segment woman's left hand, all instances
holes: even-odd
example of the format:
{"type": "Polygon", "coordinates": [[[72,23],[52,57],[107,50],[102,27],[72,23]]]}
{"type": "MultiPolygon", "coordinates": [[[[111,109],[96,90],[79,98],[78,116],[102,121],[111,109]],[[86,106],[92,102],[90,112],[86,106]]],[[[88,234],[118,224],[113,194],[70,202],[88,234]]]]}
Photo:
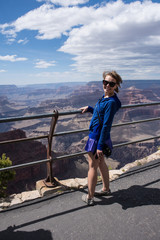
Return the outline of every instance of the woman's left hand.
{"type": "Polygon", "coordinates": [[[84,106],[86,107],[81,107],[80,109],[82,112],[83,113],[87,112],[88,108],[88,106],[84,106]]]}
{"type": "Polygon", "coordinates": [[[99,159],[100,157],[100,160],[103,156],[103,152],[104,151],[100,150],[97,149],[96,153],[99,159]]]}

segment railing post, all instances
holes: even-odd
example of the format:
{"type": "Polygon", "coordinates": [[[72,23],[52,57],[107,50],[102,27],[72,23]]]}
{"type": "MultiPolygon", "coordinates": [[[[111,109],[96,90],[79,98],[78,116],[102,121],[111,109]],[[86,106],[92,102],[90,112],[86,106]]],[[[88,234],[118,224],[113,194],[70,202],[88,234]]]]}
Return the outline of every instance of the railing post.
{"type": "Polygon", "coordinates": [[[52,165],[52,143],[53,135],[55,128],[58,118],[58,111],[56,110],[54,110],[54,115],[51,120],[50,129],[49,135],[48,136],[48,140],[47,155],[47,159],[51,159],[50,160],[47,164],[47,177],[45,181],[44,182],[47,187],[54,187],[58,185],[58,183],[54,177],[53,178],[52,165]]]}

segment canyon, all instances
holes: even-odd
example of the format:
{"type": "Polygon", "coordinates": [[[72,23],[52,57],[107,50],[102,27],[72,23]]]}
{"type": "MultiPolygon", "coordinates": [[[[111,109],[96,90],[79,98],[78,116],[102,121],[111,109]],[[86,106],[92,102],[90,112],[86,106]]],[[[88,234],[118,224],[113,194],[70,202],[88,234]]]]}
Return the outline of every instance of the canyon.
{"type": "MultiPolygon", "coordinates": [[[[83,106],[89,105],[94,106],[96,102],[103,94],[101,82],[90,82],[88,83],[74,83],[46,85],[42,85],[38,86],[34,85],[20,87],[14,86],[1,86],[0,91],[0,118],[23,116],[50,113],[55,109],[60,112],[73,111],[78,109],[83,106]]],[[[123,105],[145,103],[160,101],[160,81],[156,80],[151,81],[147,80],[140,81],[136,80],[130,80],[124,82],[123,86],[118,95],[123,105]]],[[[49,133],[51,118],[45,118],[39,119],[20,121],[0,124],[0,141],[45,135],[49,133]]],[[[47,139],[36,141],[32,141],[0,145],[0,154],[5,153],[12,161],[13,165],[47,158],[47,139]]],[[[111,169],[119,169],[128,163],[147,156],[157,151],[157,148],[160,146],[159,139],[150,141],[143,142],[113,149],[113,152],[110,158],[106,160],[111,169]]],[[[114,145],[120,143],[152,136],[160,135],[160,121],[137,124],[121,127],[113,127],[111,132],[112,140],[114,145]]],[[[35,184],[37,180],[46,178],[46,164],[42,164],[17,170],[15,180],[10,182],[8,188],[9,194],[35,189],[35,184]]],[[[75,177],[86,177],[88,168],[87,159],[87,155],[78,157],[65,159],[66,160],[56,161],[53,165],[54,176],[63,179],[75,177]]],[[[83,133],[66,135],[53,138],[52,151],[53,156],[57,156],[84,151],[85,142],[87,141],[88,132],[83,133]]],[[[160,105],[157,106],[120,109],[114,119],[114,124],[151,118],[160,116],[160,105]]],[[[77,114],[59,117],[56,127],[55,132],[60,132],[88,128],[92,114],[87,113],[85,114],[77,114]]]]}

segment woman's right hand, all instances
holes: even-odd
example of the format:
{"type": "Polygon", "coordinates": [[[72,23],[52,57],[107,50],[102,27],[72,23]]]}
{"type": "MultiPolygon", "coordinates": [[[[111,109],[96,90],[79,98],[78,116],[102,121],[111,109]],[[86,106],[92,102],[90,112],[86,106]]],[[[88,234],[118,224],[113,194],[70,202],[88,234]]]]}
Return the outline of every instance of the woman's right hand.
{"type": "Polygon", "coordinates": [[[83,112],[81,113],[83,113],[87,112],[88,108],[88,106],[86,106],[79,109],[83,112]]]}

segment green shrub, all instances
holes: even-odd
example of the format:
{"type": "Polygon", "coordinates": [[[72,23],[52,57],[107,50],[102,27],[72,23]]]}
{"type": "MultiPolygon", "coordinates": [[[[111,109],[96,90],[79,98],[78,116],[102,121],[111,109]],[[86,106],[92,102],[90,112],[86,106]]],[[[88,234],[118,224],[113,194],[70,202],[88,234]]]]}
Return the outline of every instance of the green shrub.
{"type": "MultiPolygon", "coordinates": [[[[14,170],[5,170],[7,171],[0,172],[0,197],[6,197],[7,191],[7,187],[8,181],[12,180],[15,176],[15,174],[16,174],[14,170]]],[[[12,162],[9,158],[8,156],[7,158],[5,153],[3,153],[1,158],[0,159],[0,168],[4,168],[12,166],[12,162]]]]}
{"type": "Polygon", "coordinates": [[[112,170],[112,167],[110,166],[107,167],[109,168],[107,169],[112,170]]]}

